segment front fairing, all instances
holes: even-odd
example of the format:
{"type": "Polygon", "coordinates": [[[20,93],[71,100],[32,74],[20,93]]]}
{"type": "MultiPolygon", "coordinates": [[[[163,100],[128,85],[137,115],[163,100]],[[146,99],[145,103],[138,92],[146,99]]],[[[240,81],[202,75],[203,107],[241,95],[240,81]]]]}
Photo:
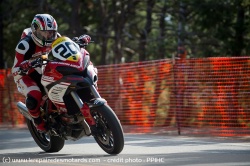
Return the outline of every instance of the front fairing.
{"type": "Polygon", "coordinates": [[[78,45],[68,38],[64,37],[61,37],[56,40],[52,45],[52,52],[51,50],[50,56],[52,56],[48,62],[43,68],[42,84],[46,87],[50,83],[60,79],[64,76],[69,75],[75,74],[76,75],[82,75],[88,66],[90,62],[90,59],[89,54],[84,48],[80,49],[78,45]]]}
{"type": "MultiPolygon", "coordinates": [[[[82,49],[76,47],[74,48],[75,44],[70,42],[69,40],[60,39],[59,43],[58,40],[56,45],[52,45],[52,50],[49,56],[52,56],[44,67],[41,82],[45,89],[49,98],[55,105],[59,111],[66,112],[71,114],[73,111],[66,106],[72,104],[71,102],[67,103],[65,102],[71,100],[67,98],[70,91],[78,91],[79,87],[81,91],[84,87],[84,95],[83,98],[87,100],[93,99],[92,97],[88,98],[89,95],[85,95],[85,94],[91,94],[90,87],[92,87],[94,82],[96,84],[97,80],[96,71],[93,66],[90,62],[90,58],[89,54],[85,49],[81,48],[82,49]],[[64,48],[71,49],[65,51],[64,48]]],[[[77,110],[76,108],[72,110],[77,110]]]]}

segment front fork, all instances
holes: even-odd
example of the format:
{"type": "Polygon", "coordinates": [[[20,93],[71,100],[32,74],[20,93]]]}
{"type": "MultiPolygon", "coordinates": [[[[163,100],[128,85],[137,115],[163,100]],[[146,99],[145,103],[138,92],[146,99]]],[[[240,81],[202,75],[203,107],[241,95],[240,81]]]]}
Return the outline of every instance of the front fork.
{"type": "Polygon", "coordinates": [[[90,112],[90,109],[87,104],[84,104],[82,108],[81,107],[81,111],[85,119],[88,124],[88,125],[92,126],[96,124],[95,120],[92,116],[90,112]]]}
{"type": "MultiPolygon", "coordinates": [[[[85,119],[88,124],[88,125],[92,126],[96,124],[95,120],[92,116],[90,112],[90,109],[88,105],[83,103],[79,96],[75,91],[70,91],[71,95],[78,106],[83,115],[85,119]]],[[[90,86],[90,89],[95,98],[101,98],[101,97],[94,86],[90,86]]]]}

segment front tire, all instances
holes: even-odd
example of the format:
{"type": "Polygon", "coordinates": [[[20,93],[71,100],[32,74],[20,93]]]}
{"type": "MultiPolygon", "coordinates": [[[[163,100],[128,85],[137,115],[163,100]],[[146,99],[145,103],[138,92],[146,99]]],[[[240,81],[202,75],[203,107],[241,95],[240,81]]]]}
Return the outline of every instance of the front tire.
{"type": "Polygon", "coordinates": [[[51,136],[45,133],[42,133],[38,132],[36,128],[31,120],[26,119],[26,122],[29,130],[33,138],[39,147],[46,152],[57,152],[61,150],[63,148],[65,140],[62,138],[58,136],[51,136]]]}
{"type": "Polygon", "coordinates": [[[99,146],[106,152],[110,154],[118,154],[123,150],[124,144],[124,140],[123,131],[119,120],[112,109],[107,105],[106,104],[98,107],[91,108],[91,113],[96,122],[96,128],[97,132],[94,136],[95,139],[99,146]]]}

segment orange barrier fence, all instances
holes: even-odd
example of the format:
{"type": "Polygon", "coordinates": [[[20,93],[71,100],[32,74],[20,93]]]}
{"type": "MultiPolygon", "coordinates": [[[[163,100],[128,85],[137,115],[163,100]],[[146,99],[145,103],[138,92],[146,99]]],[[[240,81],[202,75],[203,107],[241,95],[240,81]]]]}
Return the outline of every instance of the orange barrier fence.
{"type": "MultiPolygon", "coordinates": [[[[239,136],[250,135],[250,57],[234,57],[230,58],[224,57],[220,58],[208,58],[186,59],[178,60],[174,63],[170,59],[142,62],[97,66],[99,78],[98,81],[98,89],[102,97],[106,99],[118,116],[126,132],[162,132],[174,134],[178,133],[185,135],[191,134],[204,135],[235,136],[239,136]]],[[[17,92],[13,79],[8,70],[0,70],[0,125],[10,124],[14,126],[22,124],[24,121],[23,117],[18,112],[15,105],[18,100],[25,100],[17,92]]]]}
{"type": "Polygon", "coordinates": [[[21,101],[24,102],[24,98],[21,94],[20,96],[19,92],[18,92],[12,76],[10,70],[11,69],[6,70],[0,70],[0,126],[7,126],[5,125],[12,126],[17,126],[23,124],[24,124],[24,119],[22,115],[19,112],[16,107],[16,103],[17,101],[21,101]]]}

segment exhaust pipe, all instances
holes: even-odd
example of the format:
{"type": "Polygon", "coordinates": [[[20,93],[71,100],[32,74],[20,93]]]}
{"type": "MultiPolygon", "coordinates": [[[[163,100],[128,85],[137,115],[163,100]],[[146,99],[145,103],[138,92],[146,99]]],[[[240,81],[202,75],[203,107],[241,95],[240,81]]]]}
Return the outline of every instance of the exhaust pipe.
{"type": "Polygon", "coordinates": [[[29,113],[27,108],[25,104],[21,102],[18,102],[17,105],[19,112],[25,117],[30,120],[34,120],[33,119],[29,113]]]}

